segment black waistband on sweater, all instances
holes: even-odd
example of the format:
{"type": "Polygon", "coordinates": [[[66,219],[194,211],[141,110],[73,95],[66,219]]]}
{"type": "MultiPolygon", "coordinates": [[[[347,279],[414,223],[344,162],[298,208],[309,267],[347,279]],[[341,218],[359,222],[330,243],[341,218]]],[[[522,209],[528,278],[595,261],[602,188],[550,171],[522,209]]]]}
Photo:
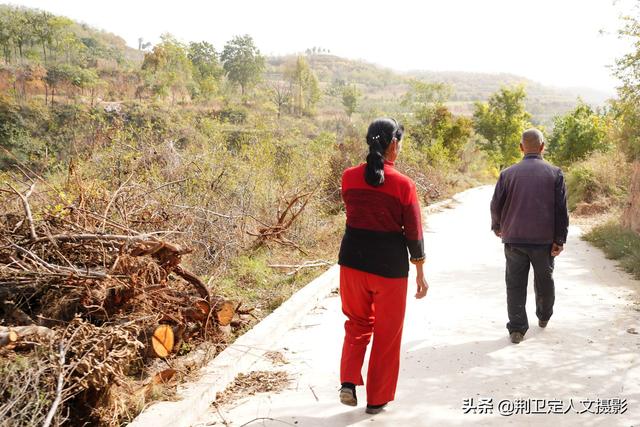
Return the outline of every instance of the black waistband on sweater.
{"type": "Polygon", "coordinates": [[[409,265],[406,238],[402,233],[392,232],[384,232],[360,229],[347,226],[342,240],[338,264],[389,278],[401,278],[408,277],[409,265]]]}

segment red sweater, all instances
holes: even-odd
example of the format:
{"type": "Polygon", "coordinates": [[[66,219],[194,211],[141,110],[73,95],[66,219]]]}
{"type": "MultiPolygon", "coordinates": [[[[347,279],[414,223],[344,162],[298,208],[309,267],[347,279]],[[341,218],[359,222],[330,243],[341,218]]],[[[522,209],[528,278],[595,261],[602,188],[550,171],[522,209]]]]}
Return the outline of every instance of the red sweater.
{"type": "Polygon", "coordinates": [[[385,161],[384,171],[385,181],[383,185],[375,188],[365,182],[365,164],[350,168],[345,171],[342,178],[342,197],[346,207],[347,216],[345,233],[342,242],[339,257],[339,264],[386,277],[407,277],[409,269],[407,247],[412,258],[419,259],[425,256],[419,203],[415,186],[412,180],[396,170],[392,162],[385,161]]]}

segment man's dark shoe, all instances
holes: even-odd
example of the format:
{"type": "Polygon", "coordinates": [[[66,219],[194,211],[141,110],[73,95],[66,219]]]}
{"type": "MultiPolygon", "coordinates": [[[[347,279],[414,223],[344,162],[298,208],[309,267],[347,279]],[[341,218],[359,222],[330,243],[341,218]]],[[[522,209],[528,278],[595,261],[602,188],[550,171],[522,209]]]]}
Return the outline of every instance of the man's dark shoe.
{"type": "Polygon", "coordinates": [[[377,405],[370,405],[368,404],[365,411],[368,414],[377,414],[381,412],[386,407],[387,403],[383,403],[385,404],[377,405]]]}
{"type": "Polygon", "coordinates": [[[548,320],[542,321],[544,320],[539,320],[538,323],[539,327],[544,328],[546,327],[549,321],[548,320]]]}
{"type": "Polygon", "coordinates": [[[517,344],[524,340],[524,335],[520,332],[511,332],[510,335],[510,339],[512,343],[517,344]]]}
{"type": "Polygon", "coordinates": [[[355,388],[355,385],[351,383],[342,383],[339,393],[340,400],[342,404],[349,406],[357,406],[357,400],[355,388]]]}

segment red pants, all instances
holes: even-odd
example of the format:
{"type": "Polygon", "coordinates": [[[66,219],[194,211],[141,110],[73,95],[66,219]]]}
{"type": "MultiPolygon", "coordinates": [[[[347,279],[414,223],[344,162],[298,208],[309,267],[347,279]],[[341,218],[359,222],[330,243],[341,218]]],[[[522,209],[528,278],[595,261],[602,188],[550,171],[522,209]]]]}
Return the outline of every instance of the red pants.
{"type": "Polygon", "coordinates": [[[342,353],[340,374],[341,383],[348,382],[358,385],[364,384],[361,372],[367,346],[373,334],[374,338],[369,361],[367,380],[367,400],[369,405],[379,405],[393,400],[398,379],[401,341],[406,304],[407,278],[387,278],[342,266],[340,272],[340,291],[343,313],[349,318],[345,323],[345,335],[342,353]]]}

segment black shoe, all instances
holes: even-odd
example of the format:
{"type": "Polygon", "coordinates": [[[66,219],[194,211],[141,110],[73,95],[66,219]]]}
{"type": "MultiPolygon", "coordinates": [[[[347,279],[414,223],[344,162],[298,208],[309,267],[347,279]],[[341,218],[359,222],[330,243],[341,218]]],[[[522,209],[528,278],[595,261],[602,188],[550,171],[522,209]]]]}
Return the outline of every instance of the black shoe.
{"type": "Polygon", "coordinates": [[[524,337],[524,335],[520,332],[511,332],[510,335],[510,339],[512,343],[517,344],[523,341],[524,337]]]}
{"type": "Polygon", "coordinates": [[[356,394],[355,385],[351,383],[342,383],[341,387],[339,391],[339,395],[341,403],[350,406],[357,406],[357,399],[356,394]]]}
{"type": "Polygon", "coordinates": [[[539,327],[544,328],[546,327],[549,321],[548,320],[542,321],[544,320],[539,320],[538,323],[539,327]]]}
{"type": "Polygon", "coordinates": [[[387,403],[383,403],[385,404],[377,405],[370,405],[368,404],[365,411],[368,414],[377,414],[381,412],[387,405],[387,403]]]}

